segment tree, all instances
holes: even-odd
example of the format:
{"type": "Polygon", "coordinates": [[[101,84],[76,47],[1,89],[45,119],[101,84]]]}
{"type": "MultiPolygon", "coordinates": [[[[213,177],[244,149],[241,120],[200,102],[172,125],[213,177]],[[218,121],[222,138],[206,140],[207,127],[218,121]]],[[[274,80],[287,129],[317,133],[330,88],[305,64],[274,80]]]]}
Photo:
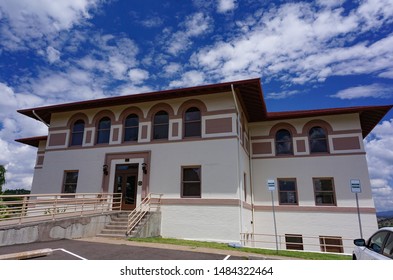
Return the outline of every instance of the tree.
{"type": "Polygon", "coordinates": [[[2,165],[0,165],[0,194],[2,194],[2,187],[6,182],[5,176],[6,170],[4,166],[2,165]]]}

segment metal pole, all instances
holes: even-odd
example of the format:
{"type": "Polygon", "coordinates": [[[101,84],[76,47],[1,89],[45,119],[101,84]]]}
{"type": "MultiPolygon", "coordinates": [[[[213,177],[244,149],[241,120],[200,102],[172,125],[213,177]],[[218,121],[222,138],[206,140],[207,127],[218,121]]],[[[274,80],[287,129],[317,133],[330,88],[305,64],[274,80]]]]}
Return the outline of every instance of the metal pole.
{"type": "Polygon", "coordinates": [[[273,195],[273,191],[271,191],[272,206],[273,214],[274,226],[275,234],[276,248],[276,252],[278,255],[278,245],[277,230],[276,222],[275,213],[274,202],[273,195]]]}
{"type": "Polygon", "coordinates": [[[356,199],[357,208],[358,218],[360,233],[360,237],[363,239],[362,227],[360,213],[359,204],[358,197],[358,193],[355,193],[356,199]]]}

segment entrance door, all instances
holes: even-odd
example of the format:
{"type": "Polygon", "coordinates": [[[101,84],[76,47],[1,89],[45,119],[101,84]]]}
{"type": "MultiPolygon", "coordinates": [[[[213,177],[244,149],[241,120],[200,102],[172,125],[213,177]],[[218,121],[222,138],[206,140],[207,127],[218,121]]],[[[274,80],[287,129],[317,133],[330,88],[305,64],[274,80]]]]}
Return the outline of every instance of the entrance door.
{"type": "Polygon", "coordinates": [[[121,164],[116,166],[115,180],[114,193],[122,193],[122,197],[121,210],[133,210],[136,206],[137,189],[138,175],[138,164],[121,164]]]}

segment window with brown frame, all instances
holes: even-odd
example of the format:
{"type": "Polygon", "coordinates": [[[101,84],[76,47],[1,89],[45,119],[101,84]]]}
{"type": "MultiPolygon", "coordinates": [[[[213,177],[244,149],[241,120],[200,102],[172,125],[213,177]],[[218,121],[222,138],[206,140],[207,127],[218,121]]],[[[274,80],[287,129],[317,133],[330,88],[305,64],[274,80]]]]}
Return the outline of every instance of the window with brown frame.
{"type": "Polygon", "coordinates": [[[276,155],[293,155],[293,150],[292,137],[291,132],[285,129],[281,129],[279,130],[278,130],[275,137],[276,155]]]}
{"type": "Polygon", "coordinates": [[[192,167],[182,167],[182,174],[181,193],[181,197],[200,198],[201,196],[201,167],[199,166],[194,166],[192,167]]]}
{"type": "Polygon", "coordinates": [[[137,141],[138,139],[139,123],[139,119],[137,115],[135,114],[131,114],[125,119],[124,128],[124,141],[137,141]]]}
{"type": "Polygon", "coordinates": [[[303,242],[302,235],[296,234],[285,234],[286,249],[289,250],[304,250],[303,246],[303,242]]]}
{"type": "Polygon", "coordinates": [[[313,178],[315,201],[316,205],[321,206],[335,206],[336,204],[335,192],[333,180],[332,178],[313,178]]]}
{"type": "Polygon", "coordinates": [[[321,251],[324,252],[342,253],[344,252],[343,248],[342,237],[334,236],[319,236],[320,242],[321,251]]]}
{"type": "Polygon", "coordinates": [[[201,113],[199,109],[195,107],[191,107],[185,112],[184,127],[184,137],[200,137],[201,135],[201,113]]]}
{"type": "Polygon", "coordinates": [[[282,205],[298,205],[296,179],[278,179],[279,204],[282,205]]]}
{"type": "Polygon", "coordinates": [[[310,129],[309,133],[309,137],[310,153],[328,153],[327,135],[325,131],[322,127],[316,126],[310,129]]]}
{"type": "Polygon", "coordinates": [[[159,111],[154,115],[153,126],[153,139],[168,139],[169,123],[169,116],[167,112],[163,111],[159,111]]]}
{"type": "Polygon", "coordinates": [[[83,120],[78,120],[73,124],[72,128],[71,139],[71,146],[81,146],[83,142],[83,137],[84,133],[85,123],[83,120]]]}
{"type": "Polygon", "coordinates": [[[111,122],[110,118],[108,117],[104,117],[99,121],[98,125],[97,136],[97,144],[100,144],[109,143],[110,138],[111,122]]]}
{"type": "Polygon", "coordinates": [[[62,193],[76,193],[77,186],[78,176],[79,171],[65,171],[64,174],[64,180],[62,193]]]}

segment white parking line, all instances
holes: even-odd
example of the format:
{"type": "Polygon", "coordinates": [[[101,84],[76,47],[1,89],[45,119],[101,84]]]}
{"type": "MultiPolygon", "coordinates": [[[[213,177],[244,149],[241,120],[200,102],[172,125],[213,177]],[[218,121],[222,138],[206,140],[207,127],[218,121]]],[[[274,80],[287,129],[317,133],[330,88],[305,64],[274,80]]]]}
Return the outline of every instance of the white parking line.
{"type": "Polygon", "coordinates": [[[78,258],[82,260],[89,260],[87,259],[82,257],[69,251],[62,248],[57,248],[59,249],[54,249],[51,251],[62,251],[78,258]]]}
{"type": "Polygon", "coordinates": [[[228,255],[222,260],[228,260],[231,256],[232,255],[228,255]]]}

